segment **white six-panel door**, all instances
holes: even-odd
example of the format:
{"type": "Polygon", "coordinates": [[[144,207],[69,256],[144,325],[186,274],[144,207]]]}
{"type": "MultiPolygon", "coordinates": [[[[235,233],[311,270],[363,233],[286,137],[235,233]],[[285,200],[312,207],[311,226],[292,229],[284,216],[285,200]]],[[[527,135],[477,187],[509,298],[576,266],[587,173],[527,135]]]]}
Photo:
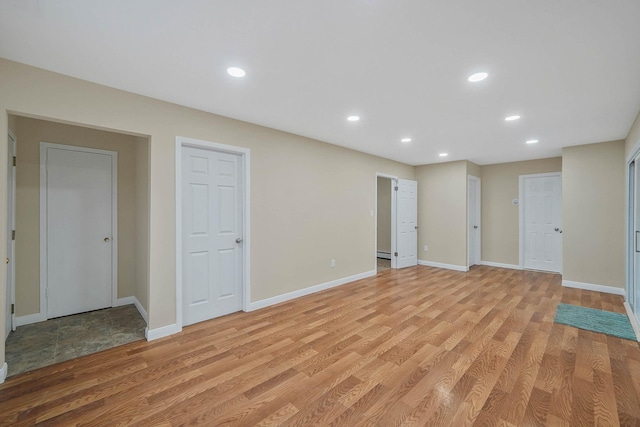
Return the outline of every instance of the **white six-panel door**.
{"type": "Polygon", "coordinates": [[[409,180],[397,179],[397,195],[396,199],[397,207],[397,230],[396,234],[397,244],[397,268],[402,268],[417,265],[417,182],[409,180]]]}
{"type": "Polygon", "coordinates": [[[468,180],[468,264],[469,267],[480,263],[480,254],[481,238],[480,223],[481,219],[480,204],[480,179],[469,175],[468,180]]]}
{"type": "Polygon", "coordinates": [[[237,155],[191,147],[182,147],[182,223],[183,242],[182,247],[183,279],[183,324],[188,325],[241,310],[242,306],[242,181],[241,158],[237,155]]]}
{"type": "Polygon", "coordinates": [[[45,257],[43,267],[47,300],[47,319],[104,308],[111,307],[114,282],[112,245],[114,245],[113,214],[116,152],[112,152],[42,143],[41,148],[42,177],[41,202],[44,216],[41,220],[45,257]]]}
{"type": "Polygon", "coordinates": [[[547,174],[539,176],[521,176],[522,193],[521,198],[522,208],[523,268],[555,272],[562,272],[562,201],[561,178],[560,174],[547,174]]]}

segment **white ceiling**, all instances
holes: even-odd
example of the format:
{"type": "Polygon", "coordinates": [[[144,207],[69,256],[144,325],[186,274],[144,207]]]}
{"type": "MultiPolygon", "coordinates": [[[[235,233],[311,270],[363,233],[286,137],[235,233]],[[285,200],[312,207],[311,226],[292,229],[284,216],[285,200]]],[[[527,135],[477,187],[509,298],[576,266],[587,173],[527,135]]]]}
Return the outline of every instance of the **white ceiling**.
{"type": "Polygon", "coordinates": [[[0,56],[86,80],[301,135],[415,165],[444,161],[437,154],[448,151],[446,161],[465,159],[484,164],[558,156],[562,147],[625,138],[640,107],[640,1],[636,0],[449,0],[271,0],[209,0],[0,0],[0,56]],[[466,78],[477,70],[489,72],[489,79],[472,85],[466,78]],[[244,67],[248,76],[239,80],[226,74],[228,66],[244,67]],[[508,114],[521,114],[522,120],[508,123],[503,120],[508,114]],[[348,114],[359,114],[363,119],[355,123],[345,121],[348,114]],[[398,141],[407,135],[414,139],[408,145],[398,141]],[[524,141],[534,138],[541,142],[527,146],[524,141]]]}

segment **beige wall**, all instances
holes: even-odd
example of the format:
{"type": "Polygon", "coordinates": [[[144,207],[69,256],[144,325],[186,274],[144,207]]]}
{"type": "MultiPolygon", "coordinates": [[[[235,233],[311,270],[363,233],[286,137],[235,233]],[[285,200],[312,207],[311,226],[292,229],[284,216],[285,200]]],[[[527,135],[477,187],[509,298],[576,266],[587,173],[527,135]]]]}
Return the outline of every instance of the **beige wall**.
{"type": "Polygon", "coordinates": [[[379,177],[377,179],[377,251],[391,253],[391,179],[379,177]]]}
{"type": "Polygon", "coordinates": [[[519,206],[512,204],[512,199],[519,199],[519,175],[555,172],[562,171],[562,158],[554,158],[526,161],[481,166],[482,181],[481,185],[482,235],[482,261],[514,265],[519,265],[519,206]]]}
{"type": "Polygon", "coordinates": [[[118,156],[118,297],[134,296],[135,287],[135,249],[136,239],[135,226],[136,212],[135,161],[135,137],[111,132],[102,131],[18,116],[15,120],[20,136],[17,142],[16,193],[16,255],[15,288],[16,316],[22,316],[40,312],[40,274],[39,270],[40,250],[39,214],[40,196],[40,160],[39,156],[40,142],[45,142],[116,151],[118,156]]]}
{"type": "Polygon", "coordinates": [[[144,137],[136,137],[135,150],[135,180],[136,196],[135,200],[136,206],[135,210],[136,214],[135,219],[136,240],[135,269],[135,296],[144,309],[148,311],[149,275],[149,249],[148,245],[149,239],[149,139],[144,137]]]}
{"type": "Polygon", "coordinates": [[[625,152],[626,156],[631,155],[633,150],[640,141],[640,112],[639,112],[627,136],[625,143],[625,152]]]}
{"type": "Polygon", "coordinates": [[[467,198],[466,194],[467,184],[467,161],[458,161],[420,166],[415,168],[418,185],[418,260],[462,266],[467,266],[467,255],[466,251],[467,237],[467,198]],[[423,251],[424,245],[428,245],[428,252],[423,251]]]}
{"type": "MultiPolygon", "coordinates": [[[[149,277],[148,309],[150,330],[176,322],[175,203],[175,137],[183,136],[243,147],[251,149],[251,300],[255,301],[364,272],[374,270],[375,224],[370,212],[375,209],[376,171],[414,180],[414,167],[294,135],[148,98],[5,60],[0,60],[0,127],[0,133],[6,134],[7,124],[6,112],[45,118],[150,137],[149,189],[149,277]],[[329,259],[336,259],[336,268],[329,268],[329,259]]],[[[0,151],[0,201],[6,197],[6,149],[0,151]]],[[[0,327],[4,324],[5,275],[0,275],[0,327]]],[[[0,241],[5,238],[5,230],[0,226],[0,241]]],[[[5,214],[0,211],[0,224],[6,221],[5,214]]],[[[3,342],[0,353],[4,355],[3,342]]]]}
{"type": "Polygon", "coordinates": [[[625,288],[625,141],[615,141],[564,148],[562,160],[563,210],[563,280],[625,288]]]}

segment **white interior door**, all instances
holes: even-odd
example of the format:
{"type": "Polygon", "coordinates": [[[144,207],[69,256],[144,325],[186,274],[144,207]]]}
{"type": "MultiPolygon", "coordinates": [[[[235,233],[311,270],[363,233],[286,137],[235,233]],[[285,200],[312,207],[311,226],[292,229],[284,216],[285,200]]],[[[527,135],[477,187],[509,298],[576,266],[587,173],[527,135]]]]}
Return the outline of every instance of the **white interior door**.
{"type": "Polygon", "coordinates": [[[631,190],[634,200],[631,206],[633,206],[633,214],[632,216],[634,225],[633,232],[633,264],[632,268],[633,272],[633,278],[631,281],[631,285],[627,299],[635,315],[640,314],[640,168],[637,167],[640,160],[640,154],[632,164],[632,177],[631,190]]]}
{"type": "Polygon", "coordinates": [[[114,224],[116,156],[115,152],[49,144],[43,143],[41,147],[41,159],[43,170],[44,185],[41,190],[41,230],[44,234],[45,263],[42,270],[45,279],[47,302],[47,319],[104,308],[112,306],[112,297],[115,281],[113,248],[115,231],[114,224]]]}
{"type": "Polygon", "coordinates": [[[468,184],[468,267],[478,264],[480,261],[481,232],[480,223],[481,219],[480,208],[480,179],[469,175],[468,184]]]}
{"type": "Polygon", "coordinates": [[[396,199],[397,207],[396,218],[397,230],[396,234],[397,244],[396,246],[397,250],[396,264],[397,268],[402,268],[417,265],[417,182],[409,180],[397,179],[397,195],[396,199]]]}
{"type": "Polygon", "coordinates": [[[15,250],[15,241],[12,236],[12,231],[15,230],[15,167],[14,163],[15,149],[15,140],[10,133],[8,139],[7,196],[7,255],[8,261],[6,273],[6,302],[5,335],[5,341],[14,326],[14,315],[12,312],[12,306],[14,302],[14,279],[15,275],[14,271],[15,262],[14,258],[15,250]]]}
{"type": "Polygon", "coordinates": [[[521,185],[522,221],[523,231],[520,235],[523,239],[523,268],[554,272],[562,272],[562,203],[561,180],[560,174],[544,174],[537,176],[521,176],[521,185]]]}
{"type": "Polygon", "coordinates": [[[183,276],[183,324],[187,325],[242,310],[242,273],[243,269],[242,238],[243,225],[242,218],[242,165],[240,156],[200,148],[182,147],[182,160],[183,276]]]}

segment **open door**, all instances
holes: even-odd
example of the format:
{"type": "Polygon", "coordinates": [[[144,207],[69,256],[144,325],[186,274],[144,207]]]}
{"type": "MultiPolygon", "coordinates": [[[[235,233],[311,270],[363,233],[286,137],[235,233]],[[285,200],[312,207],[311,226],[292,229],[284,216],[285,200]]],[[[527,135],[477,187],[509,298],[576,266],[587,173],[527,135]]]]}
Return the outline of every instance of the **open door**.
{"type": "Polygon", "coordinates": [[[396,258],[396,268],[402,268],[417,265],[417,232],[418,228],[417,221],[417,181],[398,179],[395,189],[397,194],[396,201],[397,205],[396,214],[396,225],[397,229],[396,236],[397,242],[396,247],[397,252],[394,254],[396,258]]]}
{"type": "Polygon", "coordinates": [[[5,341],[11,331],[15,329],[13,308],[14,298],[14,269],[15,263],[14,259],[15,247],[15,243],[13,231],[15,227],[15,149],[16,141],[12,134],[8,134],[7,196],[7,253],[6,286],[6,300],[5,341]]]}

